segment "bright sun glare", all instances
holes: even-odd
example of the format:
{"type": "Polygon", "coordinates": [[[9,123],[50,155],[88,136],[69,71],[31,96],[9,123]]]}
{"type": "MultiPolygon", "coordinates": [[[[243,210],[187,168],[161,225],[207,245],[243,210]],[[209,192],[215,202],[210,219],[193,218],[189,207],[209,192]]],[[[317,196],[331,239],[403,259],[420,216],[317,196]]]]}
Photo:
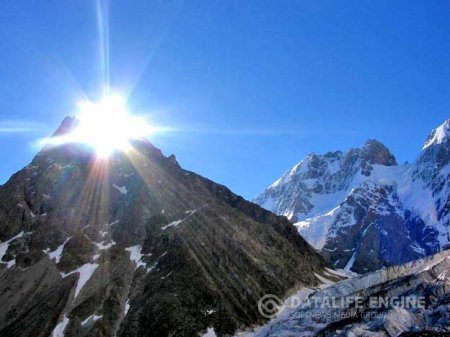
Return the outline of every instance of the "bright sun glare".
{"type": "Polygon", "coordinates": [[[126,150],[129,146],[129,140],[143,137],[152,133],[152,127],[146,122],[144,118],[137,116],[132,116],[128,111],[126,107],[124,97],[114,94],[104,98],[99,102],[95,103],[91,102],[83,102],[79,104],[79,115],[76,117],[80,124],[70,134],[63,137],[58,143],[75,142],[85,144],[93,148],[99,157],[107,157],[116,150],[126,150]]]}

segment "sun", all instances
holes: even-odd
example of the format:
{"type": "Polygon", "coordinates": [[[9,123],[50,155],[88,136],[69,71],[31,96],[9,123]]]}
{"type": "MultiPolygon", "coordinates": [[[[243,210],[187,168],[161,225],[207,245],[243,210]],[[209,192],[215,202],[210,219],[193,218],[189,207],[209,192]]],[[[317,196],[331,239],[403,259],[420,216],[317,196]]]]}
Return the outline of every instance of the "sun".
{"type": "Polygon", "coordinates": [[[79,103],[79,113],[76,118],[79,122],[78,126],[74,129],[68,137],[70,141],[85,144],[95,150],[98,157],[107,157],[117,150],[125,151],[130,145],[129,140],[147,136],[153,132],[152,127],[141,117],[131,115],[127,109],[124,98],[118,94],[112,94],[95,103],[88,101],[79,103]]]}

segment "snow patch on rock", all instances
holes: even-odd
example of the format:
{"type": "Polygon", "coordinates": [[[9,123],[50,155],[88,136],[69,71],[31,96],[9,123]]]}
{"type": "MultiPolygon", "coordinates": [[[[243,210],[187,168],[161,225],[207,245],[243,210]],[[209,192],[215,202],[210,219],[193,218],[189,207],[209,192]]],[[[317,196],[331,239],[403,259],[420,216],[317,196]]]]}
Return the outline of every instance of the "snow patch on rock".
{"type": "Polygon", "coordinates": [[[84,265],[75,270],[68,273],[61,273],[62,277],[64,278],[71,275],[75,273],[79,273],[79,276],[76,287],[74,297],[75,298],[77,297],[84,286],[89,280],[99,265],[100,264],[94,263],[88,263],[84,265]]]}
{"type": "Polygon", "coordinates": [[[117,189],[120,193],[126,195],[128,192],[126,186],[119,186],[115,184],[113,184],[113,187],[117,189]]]}
{"type": "Polygon", "coordinates": [[[55,261],[55,262],[57,265],[60,261],[64,248],[68,241],[70,241],[71,238],[69,236],[69,238],[65,240],[63,244],[62,244],[53,251],[50,251],[50,252],[46,250],[44,252],[48,255],[50,259],[55,261]]]}
{"type": "Polygon", "coordinates": [[[56,326],[53,331],[52,336],[53,337],[64,337],[64,332],[69,322],[69,318],[66,317],[66,315],[64,315],[62,321],[56,325],[56,326]]]}
{"type": "Polygon", "coordinates": [[[94,322],[103,318],[103,315],[92,315],[88,317],[80,324],[83,326],[87,325],[89,323],[94,322]]]}

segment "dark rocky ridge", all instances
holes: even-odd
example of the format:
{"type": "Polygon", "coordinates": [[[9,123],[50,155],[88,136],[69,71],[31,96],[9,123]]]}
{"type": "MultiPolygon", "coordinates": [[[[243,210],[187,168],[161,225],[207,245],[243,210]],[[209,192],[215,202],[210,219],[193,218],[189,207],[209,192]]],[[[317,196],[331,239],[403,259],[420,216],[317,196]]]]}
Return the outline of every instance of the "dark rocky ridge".
{"type": "MultiPolygon", "coordinates": [[[[300,236],[286,218],[277,216],[237,196],[225,187],[181,168],[174,157],[167,158],[147,140],[133,141],[133,151],[127,156],[118,152],[106,162],[98,162],[90,151],[82,146],[73,144],[56,147],[46,146],[27,167],[12,176],[6,184],[0,187],[0,239],[6,250],[0,265],[0,336],[50,336],[60,330],[67,337],[96,337],[195,336],[213,326],[218,336],[228,336],[238,329],[259,323],[263,320],[256,310],[259,297],[269,293],[284,296],[294,288],[318,285],[315,273],[321,274],[325,266],[324,261],[300,236]]],[[[55,135],[65,134],[77,122],[69,117],[55,135]]]]}

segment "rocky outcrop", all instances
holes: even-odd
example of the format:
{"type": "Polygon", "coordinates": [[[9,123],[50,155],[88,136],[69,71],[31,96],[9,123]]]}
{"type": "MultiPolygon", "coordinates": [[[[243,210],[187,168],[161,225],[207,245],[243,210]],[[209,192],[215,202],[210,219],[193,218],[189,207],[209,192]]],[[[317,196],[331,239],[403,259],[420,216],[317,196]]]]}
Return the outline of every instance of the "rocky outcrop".
{"type": "Polygon", "coordinates": [[[378,141],[372,139],[367,141],[361,151],[360,158],[361,156],[361,171],[363,175],[369,176],[372,169],[372,165],[376,164],[386,166],[396,166],[397,164],[395,157],[390,152],[388,148],[378,141]]]}

